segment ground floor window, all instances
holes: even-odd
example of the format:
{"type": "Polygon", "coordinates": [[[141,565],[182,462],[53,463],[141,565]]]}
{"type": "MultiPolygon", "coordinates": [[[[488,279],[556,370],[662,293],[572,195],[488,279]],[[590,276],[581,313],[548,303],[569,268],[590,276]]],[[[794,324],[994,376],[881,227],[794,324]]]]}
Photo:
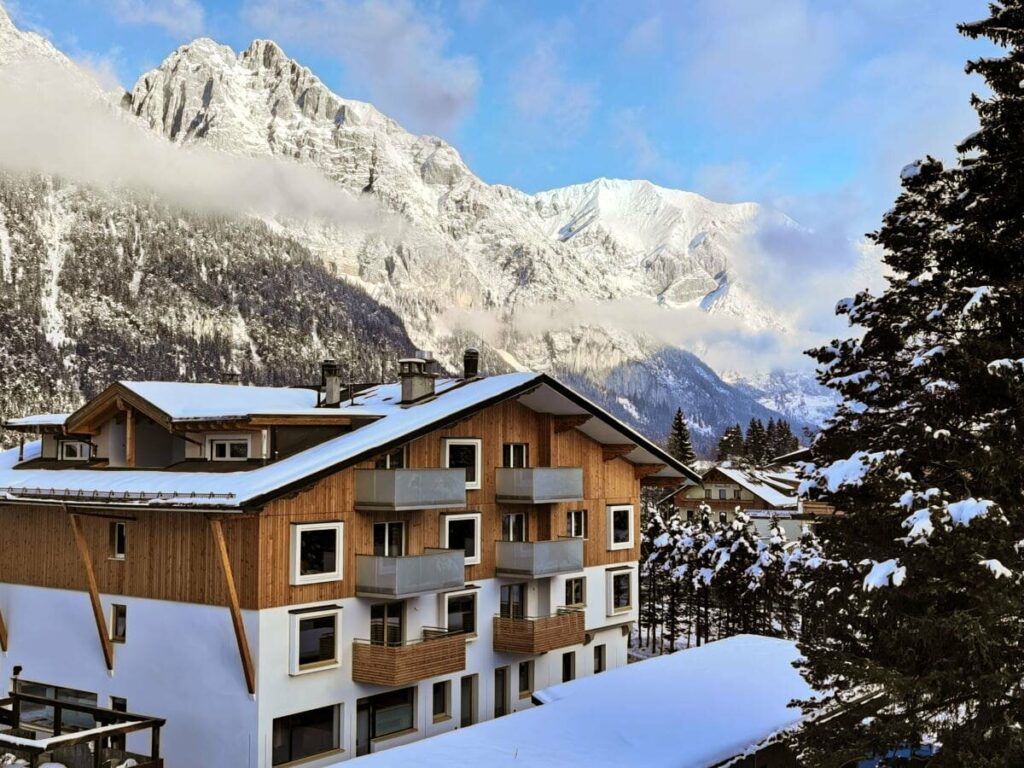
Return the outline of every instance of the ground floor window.
{"type": "Polygon", "coordinates": [[[519,662],[518,673],[519,698],[525,698],[531,695],[533,688],[533,682],[534,662],[531,660],[519,662]]]}
{"type": "Polygon", "coordinates": [[[433,684],[432,693],[432,712],[434,723],[450,718],[451,685],[451,681],[441,681],[433,684]]]}
{"type": "Polygon", "coordinates": [[[357,755],[368,754],[373,740],[415,728],[415,687],[409,687],[386,692],[359,700],[357,706],[357,755]]]}
{"type": "Polygon", "coordinates": [[[567,682],[575,679],[576,673],[575,663],[576,659],[576,653],[573,651],[563,653],[562,660],[562,681],[567,682]]]}
{"type": "Polygon", "coordinates": [[[273,722],[273,744],[272,765],[279,765],[311,757],[335,750],[340,749],[339,706],[335,705],[306,711],[277,718],[273,722]]]}
{"type": "Polygon", "coordinates": [[[607,669],[606,660],[606,646],[602,644],[594,645],[594,672],[595,674],[603,672],[607,669]]]}

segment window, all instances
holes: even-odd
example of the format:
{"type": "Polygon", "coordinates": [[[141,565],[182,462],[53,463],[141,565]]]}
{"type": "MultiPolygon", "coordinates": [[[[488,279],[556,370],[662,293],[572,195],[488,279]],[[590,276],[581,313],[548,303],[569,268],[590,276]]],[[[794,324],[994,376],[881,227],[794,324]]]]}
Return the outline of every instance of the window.
{"type": "Polygon", "coordinates": [[[479,564],[480,560],[480,514],[445,515],[442,527],[442,536],[441,547],[449,549],[462,549],[465,553],[465,565],[479,564]]]}
{"type": "Polygon", "coordinates": [[[571,578],[567,578],[565,582],[565,606],[580,606],[585,605],[585,577],[575,577],[571,578]]]}
{"type": "Polygon", "coordinates": [[[122,521],[112,521],[109,526],[110,534],[110,550],[112,559],[123,560],[126,556],[126,523],[122,521]]]}
{"type": "Polygon", "coordinates": [[[594,645],[594,672],[595,674],[603,672],[607,670],[606,661],[606,647],[604,644],[594,645]]]}
{"type": "Polygon", "coordinates": [[[371,643],[379,645],[402,645],[404,637],[404,601],[375,604],[371,606],[371,618],[370,635],[371,643]]]}
{"type": "Polygon", "coordinates": [[[443,441],[443,450],[442,463],[445,468],[465,468],[467,489],[479,489],[481,485],[481,440],[474,438],[462,439],[448,438],[443,441]]]}
{"type": "Polygon", "coordinates": [[[250,443],[248,438],[234,438],[212,439],[209,440],[209,455],[212,460],[217,461],[243,461],[248,459],[250,455],[250,443]]]}
{"type": "Polygon", "coordinates": [[[60,459],[68,461],[86,461],[90,459],[91,455],[91,444],[81,441],[62,441],[60,444],[60,459]]]}
{"type": "Polygon", "coordinates": [[[460,727],[466,727],[472,725],[476,722],[478,676],[475,674],[463,676],[460,681],[460,727]]]}
{"type": "Polygon", "coordinates": [[[607,577],[606,589],[607,593],[607,612],[609,616],[630,611],[633,605],[632,596],[632,577],[633,571],[628,568],[623,569],[611,569],[606,571],[607,577]]]}
{"type": "MultiPolygon", "coordinates": [[[[126,712],[128,711],[126,698],[110,696],[110,709],[119,712],[126,712]]],[[[119,734],[110,737],[110,748],[126,751],[126,734],[119,734]]]]}
{"type": "Polygon", "coordinates": [[[586,510],[571,510],[567,512],[567,536],[577,538],[586,538],[586,510]]]}
{"type": "Polygon", "coordinates": [[[445,605],[446,627],[450,632],[454,632],[475,635],[476,631],[476,592],[464,593],[444,594],[445,605]]]}
{"type": "Polygon", "coordinates": [[[504,618],[515,618],[519,619],[524,618],[526,612],[525,608],[526,596],[526,584],[521,583],[502,585],[500,588],[500,594],[499,615],[504,618]]]}
{"type": "Polygon", "coordinates": [[[530,696],[533,690],[534,668],[534,664],[532,660],[519,662],[518,671],[518,685],[520,698],[526,698],[530,696]]]}
{"type": "Polygon", "coordinates": [[[125,605],[119,604],[112,604],[111,609],[111,625],[110,629],[111,639],[114,642],[122,643],[126,642],[127,609],[125,605]]]}
{"type": "Polygon", "coordinates": [[[708,500],[712,499],[712,492],[710,488],[705,488],[704,491],[704,498],[708,500]]]}
{"type": "Polygon", "coordinates": [[[400,469],[406,467],[406,447],[402,446],[401,448],[379,457],[375,460],[375,469],[400,469]]]}
{"type": "Polygon", "coordinates": [[[432,710],[433,720],[435,723],[450,718],[450,705],[451,681],[441,681],[433,684],[432,691],[432,710]]]}
{"type": "Polygon", "coordinates": [[[724,488],[719,488],[718,491],[718,499],[720,500],[724,500],[727,498],[726,489],[724,488]]]}
{"type": "Polygon", "coordinates": [[[573,650],[562,654],[562,682],[568,682],[574,680],[576,675],[576,654],[573,650]]]}
{"type": "MultiPolygon", "coordinates": [[[[98,696],[94,693],[80,690],[65,688],[15,678],[14,687],[17,692],[58,701],[85,705],[94,707],[98,706],[98,696]]],[[[23,723],[31,724],[33,728],[46,731],[54,731],[54,708],[46,705],[29,702],[23,702],[21,706],[21,719],[23,723]]],[[[90,714],[63,709],[61,717],[61,730],[66,733],[94,728],[96,724],[94,717],[90,714]]]]}
{"type": "Polygon", "coordinates": [[[494,718],[501,717],[508,714],[510,710],[510,667],[504,666],[495,669],[494,678],[494,718]]]}
{"type": "Polygon", "coordinates": [[[528,461],[528,445],[524,443],[506,443],[503,447],[503,467],[510,468],[524,468],[529,466],[528,461]]]}
{"type": "Polygon", "coordinates": [[[298,585],[342,580],[342,544],[343,522],[331,522],[330,523],[294,524],[291,529],[291,585],[298,585]]]}
{"type": "Polygon", "coordinates": [[[740,500],[741,498],[741,489],[737,488],[733,490],[733,496],[734,500],[740,500]]]}
{"type": "Polygon", "coordinates": [[[720,511],[719,516],[719,522],[723,524],[727,523],[727,512],[725,511],[720,511]]]}
{"type": "Polygon", "coordinates": [[[609,536],[608,545],[608,550],[628,549],[633,546],[633,507],[629,505],[608,506],[608,532],[609,536]]]}
{"type": "Polygon", "coordinates": [[[525,542],[527,538],[526,535],[526,520],[525,513],[519,512],[515,513],[502,514],[502,540],[508,542],[525,542]]]}
{"type": "Polygon", "coordinates": [[[372,744],[374,740],[411,730],[415,727],[416,691],[414,687],[389,691],[358,700],[357,705],[357,718],[356,752],[357,756],[369,754],[373,749],[372,744]]]}
{"type": "Polygon", "coordinates": [[[307,711],[274,719],[272,732],[272,765],[280,765],[304,759],[335,750],[340,748],[340,727],[339,706],[335,705],[307,711]]]}
{"type": "Polygon", "coordinates": [[[296,675],[336,667],[340,664],[339,646],[340,630],[340,610],[334,606],[324,609],[309,609],[290,613],[291,643],[290,675],[296,675]]]}
{"type": "Polygon", "coordinates": [[[375,523],[373,527],[373,552],[374,556],[400,557],[405,554],[405,522],[386,522],[384,523],[375,523]]]}

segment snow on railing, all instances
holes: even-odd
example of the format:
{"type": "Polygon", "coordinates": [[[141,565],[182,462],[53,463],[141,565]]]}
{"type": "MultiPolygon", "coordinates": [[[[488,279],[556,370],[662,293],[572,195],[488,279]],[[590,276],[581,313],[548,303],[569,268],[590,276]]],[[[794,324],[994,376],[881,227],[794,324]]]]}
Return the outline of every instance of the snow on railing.
{"type": "Polygon", "coordinates": [[[106,491],[73,489],[14,487],[0,487],[0,493],[13,498],[45,498],[68,499],[83,501],[145,501],[167,499],[234,499],[236,494],[230,492],[202,492],[188,491],[184,492],[174,491],[157,492],[137,491],[120,491],[110,490],[106,491]]]}

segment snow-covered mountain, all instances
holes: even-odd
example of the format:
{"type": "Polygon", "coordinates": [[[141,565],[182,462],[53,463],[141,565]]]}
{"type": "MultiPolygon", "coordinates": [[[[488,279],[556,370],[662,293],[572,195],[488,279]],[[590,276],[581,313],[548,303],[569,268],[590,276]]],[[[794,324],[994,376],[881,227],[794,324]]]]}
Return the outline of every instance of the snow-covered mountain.
{"type": "MultiPolygon", "coordinates": [[[[413,135],[371,105],[335,96],[312,72],[288,58],[273,41],[257,41],[239,55],[207,38],[180,47],[157,68],[143,75],[121,102],[126,113],[174,144],[210,148],[233,155],[282,158],[315,168],[341,187],[403,222],[400,233],[284,219],[233,224],[305,254],[342,288],[395,313],[408,336],[417,347],[433,350],[452,368],[466,343],[480,344],[491,368],[531,367],[569,378],[610,408],[656,437],[663,435],[675,406],[686,408],[699,441],[706,449],[725,425],[771,415],[764,393],[724,382],[692,355],[675,348],[657,329],[660,313],[685,306],[756,331],[788,332],[786,313],[755,300],[739,278],[744,241],[764,213],[754,204],[728,205],[642,181],[601,180],[533,195],[506,186],[486,184],[472,173],[455,149],[439,138],[413,135]]],[[[164,248],[182,247],[182,260],[206,258],[189,232],[176,231],[176,214],[120,193],[114,203],[106,193],[94,203],[97,217],[104,207],[135,206],[138,229],[163,228],[171,235],[164,248]]],[[[6,236],[17,262],[50,265],[48,302],[74,301],[77,314],[84,298],[54,263],[51,253],[31,253],[21,246],[31,235],[6,236]]],[[[26,46],[50,46],[40,38],[15,30],[0,7],[0,66],[22,54],[26,46]]],[[[258,345],[241,341],[222,350],[227,362],[257,372],[268,364],[258,345]]],[[[42,222],[49,214],[51,194],[26,203],[19,220],[42,222]]],[[[239,317],[229,338],[245,339],[253,318],[239,317]]],[[[309,331],[308,318],[291,318],[285,334],[309,331]]],[[[199,270],[187,290],[197,292],[208,275],[199,270]]],[[[132,245],[111,242],[101,247],[119,248],[132,260],[132,245]]],[[[280,274],[268,271],[263,291],[271,291],[280,274]]],[[[135,291],[151,277],[142,265],[135,291]]],[[[81,221],[64,222],[64,232],[77,232],[81,221]]],[[[64,330],[66,344],[77,341],[74,327],[64,330]]],[[[321,338],[309,355],[333,343],[321,338]]],[[[798,406],[786,415],[802,424],[798,406]]],[[[6,230],[0,217],[0,246],[6,230]]],[[[238,237],[225,226],[223,237],[238,237]]],[[[50,47],[46,55],[64,58],[50,47]]]]}

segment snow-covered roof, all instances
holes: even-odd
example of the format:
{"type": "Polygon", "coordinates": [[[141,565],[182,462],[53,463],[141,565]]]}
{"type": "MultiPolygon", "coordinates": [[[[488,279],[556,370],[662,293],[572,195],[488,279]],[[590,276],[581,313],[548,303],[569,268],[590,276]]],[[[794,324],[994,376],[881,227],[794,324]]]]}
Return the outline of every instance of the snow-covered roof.
{"type": "Polygon", "coordinates": [[[717,471],[774,507],[780,508],[795,507],[799,504],[795,489],[788,485],[779,478],[772,477],[767,473],[754,469],[733,467],[726,461],[714,467],[717,471]]]}
{"type": "Polygon", "coordinates": [[[38,414],[17,418],[9,419],[4,422],[4,426],[12,428],[39,427],[48,426],[62,426],[70,415],[65,413],[49,413],[47,414],[38,414]]]}
{"type": "MultiPolygon", "coordinates": [[[[547,413],[588,414],[596,416],[577,428],[602,443],[634,443],[636,447],[623,457],[635,463],[664,464],[658,475],[678,479],[695,475],[649,441],[563,385],[540,373],[514,373],[471,380],[438,379],[435,386],[436,397],[407,407],[401,404],[401,384],[381,384],[364,391],[329,412],[354,417],[373,417],[372,421],[344,434],[263,467],[234,472],[183,472],[138,469],[134,470],[13,468],[17,460],[17,449],[0,455],[0,498],[17,499],[24,496],[52,499],[79,496],[85,501],[169,505],[236,507],[260,503],[286,487],[314,480],[321,475],[362,460],[486,405],[511,397],[536,410],[547,413]]],[[[139,396],[155,398],[154,405],[179,418],[205,418],[214,410],[224,417],[228,394],[257,390],[240,395],[248,407],[279,411],[279,402],[269,395],[280,395],[292,405],[302,405],[301,397],[316,398],[311,390],[245,387],[211,384],[129,384],[139,396]],[[211,402],[202,403],[198,392],[212,392],[211,402]]],[[[26,449],[25,459],[39,454],[30,447],[26,449]]]]}
{"type": "Polygon", "coordinates": [[[794,642],[745,634],[670,655],[661,656],[549,688],[533,694],[542,706],[363,757],[365,768],[449,768],[452,764],[481,765],[491,768],[534,768],[643,766],[647,768],[683,768],[711,766],[750,750],[775,734],[798,725],[803,716],[798,708],[789,706],[793,699],[809,699],[814,693],[792,664],[800,657],[794,642]]]}
{"type": "Polygon", "coordinates": [[[305,388],[246,386],[229,384],[172,382],[145,382],[121,381],[121,385],[153,405],[174,420],[222,418],[226,417],[288,412],[307,412],[311,410],[321,415],[333,412],[317,409],[317,391],[305,388]]]}

